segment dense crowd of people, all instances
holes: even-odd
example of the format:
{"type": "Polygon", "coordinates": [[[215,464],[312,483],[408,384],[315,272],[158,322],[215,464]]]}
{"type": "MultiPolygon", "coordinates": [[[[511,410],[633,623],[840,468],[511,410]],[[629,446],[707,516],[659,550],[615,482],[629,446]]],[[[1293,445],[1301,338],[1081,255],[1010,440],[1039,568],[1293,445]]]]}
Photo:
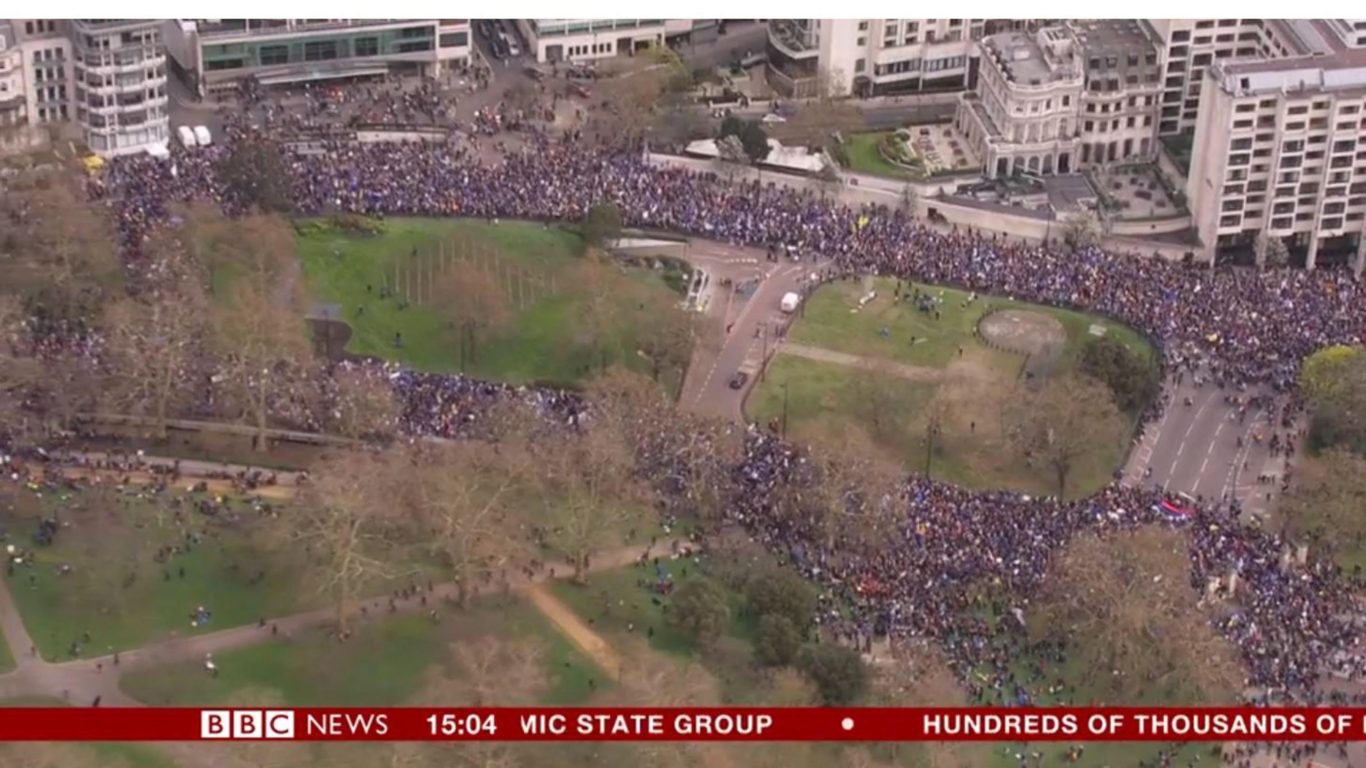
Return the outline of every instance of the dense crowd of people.
{"type": "MultiPolygon", "coordinates": [[[[1109,315],[1142,331],[1161,346],[1168,371],[1200,372],[1234,391],[1259,383],[1292,391],[1300,359],[1328,343],[1360,344],[1366,334],[1366,291],[1348,272],[1195,268],[1189,265],[1012,241],[977,232],[935,230],[888,208],[857,209],[775,184],[730,183],[713,174],[655,168],[638,148],[590,148],[572,140],[537,144],[487,164],[453,144],[337,143],[322,151],[288,152],[287,166],[297,210],[303,214],[340,211],[376,216],[421,215],[579,221],[598,202],[616,204],[625,223],[751,246],[783,248],[814,260],[826,278],[871,272],[1109,315]]],[[[730,518],[824,587],[822,621],[828,632],[861,646],[881,635],[935,637],[980,698],[1004,702],[1030,701],[1033,694],[1010,670],[1016,640],[973,608],[973,584],[989,583],[1025,595],[1044,578],[1050,556],[1081,529],[1126,527],[1163,520],[1155,492],[1115,485],[1079,502],[964,489],[918,477],[906,481],[899,535],[875,552],[861,551],[776,512],[775,488],[801,479],[802,452],[772,435],[752,428],[737,476],[742,489],[730,503],[730,518]]],[[[1237,505],[1202,507],[1189,523],[1194,588],[1213,576],[1240,574],[1237,608],[1216,625],[1242,652],[1251,685],[1274,688],[1282,695],[1308,697],[1329,658],[1346,674],[1361,674],[1360,640],[1342,616],[1351,609],[1351,584],[1327,564],[1283,568],[1284,540],[1239,521],[1237,505]]],[[[153,226],[167,219],[172,203],[197,198],[233,199],[214,172],[229,146],[170,159],[120,158],[95,185],[116,215],[132,269],[155,274],[139,248],[153,226]]],[[[347,363],[389,380],[402,405],[399,429],[412,436],[463,437],[492,405],[509,396],[530,398],[552,417],[576,424],[584,406],[574,394],[512,387],[453,375],[419,373],[374,362],[347,363]]]]}

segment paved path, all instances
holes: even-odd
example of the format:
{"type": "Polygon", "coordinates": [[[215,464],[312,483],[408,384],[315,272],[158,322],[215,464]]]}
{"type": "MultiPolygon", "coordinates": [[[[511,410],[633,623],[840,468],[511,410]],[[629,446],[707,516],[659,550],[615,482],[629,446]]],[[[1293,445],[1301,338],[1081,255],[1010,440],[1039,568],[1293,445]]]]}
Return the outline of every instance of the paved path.
{"type": "Polygon", "coordinates": [[[891,375],[913,381],[924,382],[938,382],[946,378],[947,369],[910,365],[888,360],[866,357],[792,342],[784,341],[778,347],[779,353],[813,360],[891,375]]]}

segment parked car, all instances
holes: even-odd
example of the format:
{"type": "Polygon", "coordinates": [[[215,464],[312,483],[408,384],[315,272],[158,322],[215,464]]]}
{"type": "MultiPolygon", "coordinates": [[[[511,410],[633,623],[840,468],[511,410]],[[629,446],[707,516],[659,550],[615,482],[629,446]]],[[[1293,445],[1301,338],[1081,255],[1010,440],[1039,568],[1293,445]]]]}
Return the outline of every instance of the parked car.
{"type": "Polygon", "coordinates": [[[193,130],[196,142],[199,146],[206,147],[212,145],[212,138],[209,129],[203,125],[197,125],[193,130]]]}
{"type": "Polygon", "coordinates": [[[737,371],[730,379],[728,383],[729,387],[734,390],[738,390],[742,389],[749,379],[749,374],[744,371],[737,371]]]}
{"type": "Polygon", "coordinates": [[[542,71],[535,67],[531,66],[524,67],[525,74],[532,79],[539,82],[544,79],[545,75],[542,71]]]}
{"type": "Polygon", "coordinates": [[[182,125],[177,127],[177,135],[182,146],[187,149],[193,149],[197,144],[194,133],[189,126],[182,125]]]}

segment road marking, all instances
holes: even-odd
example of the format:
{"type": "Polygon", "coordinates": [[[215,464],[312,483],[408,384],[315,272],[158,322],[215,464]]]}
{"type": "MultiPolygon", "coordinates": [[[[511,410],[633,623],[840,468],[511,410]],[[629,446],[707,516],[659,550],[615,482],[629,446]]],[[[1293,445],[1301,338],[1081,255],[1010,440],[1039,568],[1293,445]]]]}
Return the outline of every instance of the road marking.
{"type": "Polygon", "coordinates": [[[1194,415],[1190,420],[1189,424],[1180,444],[1178,446],[1177,452],[1169,469],[1163,485],[1164,492],[1169,488],[1173,474],[1180,461],[1181,456],[1192,431],[1199,420],[1199,417],[1214,399],[1217,393],[1211,392],[1210,396],[1205,399],[1196,411],[1194,415]]]}

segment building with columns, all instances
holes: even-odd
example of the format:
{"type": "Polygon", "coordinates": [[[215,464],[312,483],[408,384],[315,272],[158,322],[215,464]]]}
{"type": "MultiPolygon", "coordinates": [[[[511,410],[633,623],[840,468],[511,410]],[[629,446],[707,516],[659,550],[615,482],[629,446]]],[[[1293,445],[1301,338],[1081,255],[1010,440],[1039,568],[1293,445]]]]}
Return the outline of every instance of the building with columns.
{"type": "Polygon", "coordinates": [[[1159,83],[1158,55],[1145,28],[1133,20],[1098,20],[1045,27],[1032,33],[1015,31],[988,36],[981,43],[982,54],[976,89],[961,95],[954,123],[983,162],[983,174],[992,179],[1022,172],[1043,175],[1074,172],[1091,165],[1152,161],[1156,155],[1156,114],[1159,83]]]}
{"type": "Polygon", "coordinates": [[[1366,260],[1366,61],[1366,46],[1350,23],[1316,20],[1290,23],[1301,45],[1312,52],[1297,57],[1216,63],[1205,72],[1187,190],[1193,222],[1208,255],[1243,253],[1261,261],[1272,238],[1286,243],[1293,262],[1310,268],[1327,263],[1350,263],[1359,271],[1366,260]]]}

